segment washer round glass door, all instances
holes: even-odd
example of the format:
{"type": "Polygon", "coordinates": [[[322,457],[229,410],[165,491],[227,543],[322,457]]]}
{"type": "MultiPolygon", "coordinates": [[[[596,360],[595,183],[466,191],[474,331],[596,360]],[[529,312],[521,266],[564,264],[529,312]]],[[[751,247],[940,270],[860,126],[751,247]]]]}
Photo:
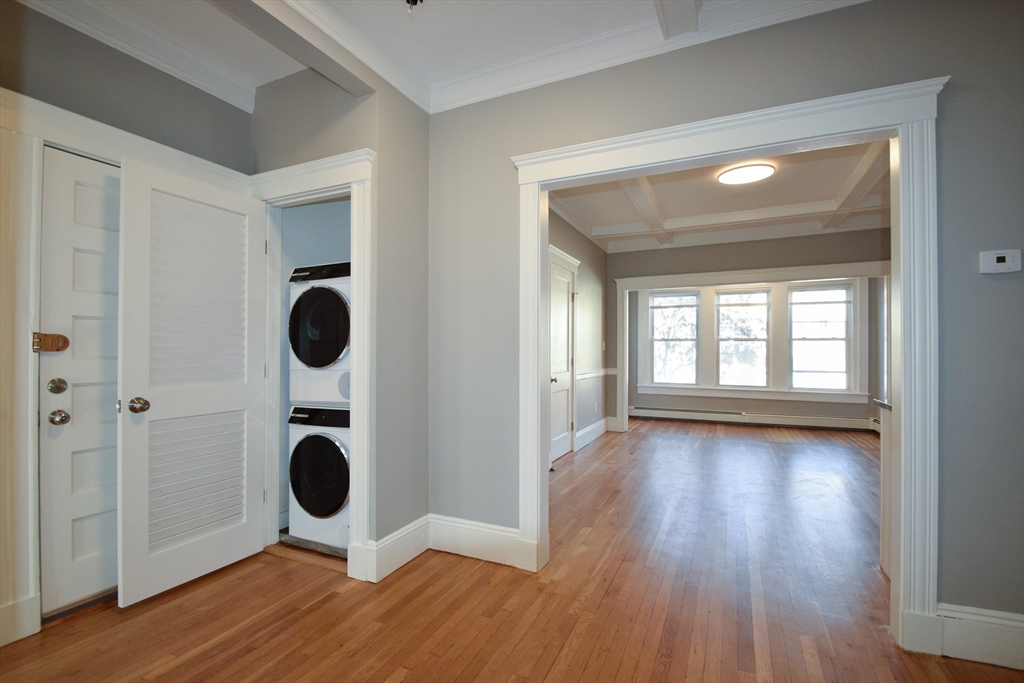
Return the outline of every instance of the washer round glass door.
{"type": "Polygon", "coordinates": [[[331,287],[315,286],[302,293],[292,307],[289,322],[289,339],[292,350],[302,363],[311,368],[326,368],[336,363],[349,349],[350,315],[348,303],[341,293],[331,287]]]}
{"type": "Polygon", "coordinates": [[[301,439],[292,452],[290,462],[290,483],[295,499],[304,510],[313,517],[328,518],[338,513],[348,501],[350,485],[349,454],[344,445],[333,437],[323,434],[310,434],[301,439]]]}

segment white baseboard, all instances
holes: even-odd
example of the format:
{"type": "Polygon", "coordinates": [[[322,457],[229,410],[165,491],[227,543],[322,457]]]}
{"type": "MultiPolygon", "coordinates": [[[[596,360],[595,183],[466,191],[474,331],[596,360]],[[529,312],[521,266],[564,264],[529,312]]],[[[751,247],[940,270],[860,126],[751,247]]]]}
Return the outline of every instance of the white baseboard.
{"type": "Polygon", "coordinates": [[[39,632],[41,628],[41,595],[34,595],[8,604],[0,606],[0,647],[20,639],[39,632]]]}
{"type": "Polygon", "coordinates": [[[427,514],[379,541],[369,541],[365,545],[351,544],[348,549],[348,575],[352,578],[377,583],[428,549],[432,549],[536,571],[536,543],[520,541],[518,529],[488,524],[435,514],[427,514]]]}
{"type": "Polygon", "coordinates": [[[525,569],[531,569],[536,564],[535,547],[533,549],[534,557],[528,557],[532,544],[520,543],[518,529],[488,524],[435,514],[431,514],[430,535],[430,547],[434,549],[525,569]]]}
{"type": "Polygon", "coordinates": [[[607,418],[603,418],[596,423],[576,432],[574,443],[574,451],[578,451],[593,442],[607,431],[607,418]]]}
{"type": "Polygon", "coordinates": [[[1024,670],[1024,615],[962,606],[938,603],[938,615],[904,614],[903,647],[909,650],[941,655],[1024,670]]]}
{"type": "Polygon", "coordinates": [[[365,547],[365,581],[378,582],[405,564],[430,548],[430,515],[425,515],[379,541],[369,541],[365,547]]]}
{"type": "Polygon", "coordinates": [[[664,409],[636,408],[630,407],[628,416],[699,421],[780,426],[815,427],[866,430],[875,430],[871,418],[853,418],[779,415],[752,413],[714,412],[664,409]]]}

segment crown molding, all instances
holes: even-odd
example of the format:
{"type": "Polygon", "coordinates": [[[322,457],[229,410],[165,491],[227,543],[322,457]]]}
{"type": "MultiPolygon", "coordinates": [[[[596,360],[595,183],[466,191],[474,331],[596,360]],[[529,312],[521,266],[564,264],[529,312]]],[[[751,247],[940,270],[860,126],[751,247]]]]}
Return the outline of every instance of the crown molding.
{"type": "MultiPolygon", "coordinates": [[[[868,1],[864,0],[815,0],[811,2],[792,3],[784,9],[759,15],[766,3],[744,2],[723,3],[718,7],[706,5],[704,11],[712,12],[718,26],[665,39],[659,21],[654,19],[574,42],[432,84],[429,113],[433,114],[645,58],[748,31],[868,1]]],[[[705,24],[702,13],[701,25],[705,24]]]]}
{"type": "MultiPolygon", "coordinates": [[[[359,17],[339,2],[316,2],[312,0],[282,0],[429,114],[437,113],[747,31],[859,3],[868,0],[786,0],[781,3],[736,2],[731,0],[707,1],[702,6],[698,30],[666,38],[657,18],[432,83],[410,63],[373,37],[359,17]]],[[[25,5],[252,114],[256,91],[193,55],[189,50],[142,26],[122,18],[92,0],[18,0],[25,5]]]]}
{"type": "Polygon", "coordinates": [[[189,50],[146,28],[115,15],[105,8],[88,0],[78,0],[71,2],[52,0],[18,0],[26,6],[168,74],[251,114],[254,108],[255,89],[240,84],[237,79],[211,66],[206,62],[195,57],[189,50]]]}
{"type": "Polygon", "coordinates": [[[339,3],[315,2],[308,0],[284,0],[284,2],[389,83],[419,107],[431,114],[431,88],[427,79],[388,48],[372,39],[362,23],[339,3]]]}

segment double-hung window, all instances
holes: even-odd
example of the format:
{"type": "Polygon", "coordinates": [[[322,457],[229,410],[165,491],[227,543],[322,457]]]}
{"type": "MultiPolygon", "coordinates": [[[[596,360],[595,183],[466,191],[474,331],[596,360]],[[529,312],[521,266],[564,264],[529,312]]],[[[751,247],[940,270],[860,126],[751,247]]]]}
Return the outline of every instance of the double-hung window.
{"type": "Polygon", "coordinates": [[[852,295],[850,286],[836,287],[791,288],[789,292],[791,368],[791,387],[795,389],[818,389],[847,390],[850,385],[848,374],[850,326],[852,295]]]}
{"type": "Polygon", "coordinates": [[[655,383],[693,385],[697,383],[697,353],[699,292],[672,292],[668,293],[652,293],[649,300],[652,360],[652,378],[655,383]]]}
{"type": "Polygon", "coordinates": [[[884,323],[878,305],[870,301],[868,277],[833,279],[794,279],[756,284],[728,283],[691,286],[686,281],[673,288],[637,290],[636,392],[642,394],[827,402],[867,403],[868,397],[871,328],[884,323]]]}
{"type": "Polygon", "coordinates": [[[718,384],[724,386],[766,387],[768,378],[768,359],[770,292],[762,289],[761,291],[723,291],[717,293],[718,384]]]}

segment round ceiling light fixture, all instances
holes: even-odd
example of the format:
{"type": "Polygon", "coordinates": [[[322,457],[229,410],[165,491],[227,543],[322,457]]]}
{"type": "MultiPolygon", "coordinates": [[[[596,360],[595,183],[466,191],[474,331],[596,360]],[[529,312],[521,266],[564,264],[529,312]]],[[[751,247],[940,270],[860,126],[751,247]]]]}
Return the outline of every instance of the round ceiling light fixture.
{"type": "Polygon", "coordinates": [[[776,169],[773,165],[765,163],[756,163],[754,164],[748,164],[732,168],[721,173],[717,177],[718,181],[724,184],[734,185],[751,183],[759,181],[769,177],[774,174],[776,169]]]}

